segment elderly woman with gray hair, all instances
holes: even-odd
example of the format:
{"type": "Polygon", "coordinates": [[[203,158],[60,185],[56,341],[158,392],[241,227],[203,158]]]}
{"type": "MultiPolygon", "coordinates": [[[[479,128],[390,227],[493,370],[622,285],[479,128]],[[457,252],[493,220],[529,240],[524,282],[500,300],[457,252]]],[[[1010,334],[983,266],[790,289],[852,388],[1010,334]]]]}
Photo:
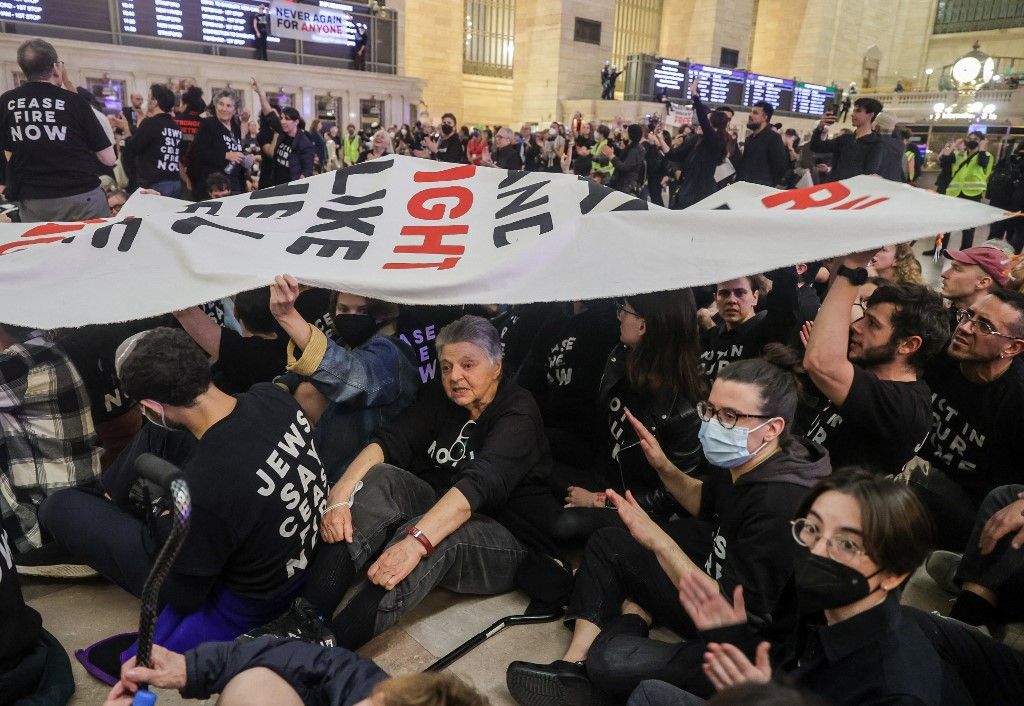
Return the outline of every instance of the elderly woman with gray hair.
{"type": "Polygon", "coordinates": [[[268,625],[263,632],[303,634],[301,618],[329,617],[360,570],[365,573],[365,585],[330,624],[340,645],[354,649],[389,627],[437,586],[458,592],[487,595],[511,591],[518,567],[529,551],[521,536],[549,493],[546,486],[551,462],[540,413],[531,395],[511,381],[502,379],[502,348],[497,331],[485,318],[465,316],[441,329],[437,339],[442,385],[425,388],[423,396],[374,437],[352,462],[330,492],[319,529],[322,539],[304,593],[307,605],[295,607],[275,625],[268,625]]]}

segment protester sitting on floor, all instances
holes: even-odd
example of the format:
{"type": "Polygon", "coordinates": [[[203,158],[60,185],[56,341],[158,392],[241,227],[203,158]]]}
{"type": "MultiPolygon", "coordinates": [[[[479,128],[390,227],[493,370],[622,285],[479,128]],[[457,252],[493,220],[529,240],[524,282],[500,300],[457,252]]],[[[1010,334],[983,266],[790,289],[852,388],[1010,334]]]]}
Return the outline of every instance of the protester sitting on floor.
{"type": "Polygon", "coordinates": [[[0,517],[19,562],[40,571],[53,569],[63,576],[92,575],[86,567],[71,567],[56,547],[44,547],[44,534],[40,531],[38,513],[41,504],[50,494],[65,488],[94,486],[99,480],[101,453],[90,410],[90,402],[85,385],[70,358],[42,331],[3,323],[0,327],[0,517]]]}
{"type": "Polygon", "coordinates": [[[884,246],[873,256],[868,265],[869,275],[877,276],[894,283],[924,285],[921,266],[915,255],[911,244],[901,243],[900,244],[884,246]]]}
{"type": "MultiPolygon", "coordinates": [[[[529,393],[502,377],[500,340],[494,327],[482,317],[465,316],[441,329],[436,342],[441,361],[442,387],[431,386],[393,422],[377,432],[369,445],[361,451],[332,489],[320,531],[324,541],[316,558],[303,595],[322,616],[330,616],[361,570],[369,580],[330,624],[340,645],[355,649],[393,624],[439,586],[461,593],[496,594],[511,590],[519,563],[526,557],[531,535],[544,529],[534,524],[552,515],[557,506],[547,487],[550,459],[539,411],[529,393]]],[[[275,621],[265,632],[297,632],[292,625],[275,621]]]]}
{"type": "Polygon", "coordinates": [[[704,330],[701,335],[701,360],[704,373],[710,384],[726,366],[739,360],[757,357],[766,344],[773,342],[787,343],[799,328],[799,299],[796,267],[790,266],[761,275],[738,278],[716,284],[715,302],[721,321],[704,330]],[[760,300],[767,296],[765,309],[760,312],[754,311],[760,300]],[[771,286],[770,295],[768,291],[769,282],[771,286]]]}
{"type": "Polygon", "coordinates": [[[604,421],[601,417],[598,396],[601,378],[610,353],[619,342],[619,327],[613,300],[573,301],[571,315],[564,317],[552,317],[544,330],[539,333],[516,381],[533,394],[542,414],[553,460],[552,488],[557,493],[572,485],[579,468],[591,468],[600,460],[604,446],[604,421]]]}
{"type": "Polygon", "coordinates": [[[600,404],[606,420],[605,452],[593,468],[581,469],[571,485],[561,489],[567,507],[555,523],[556,540],[567,541],[587,539],[597,528],[620,524],[615,513],[608,513],[604,489],[629,490],[645,510],[659,521],[665,521],[680,508],[666,488],[666,482],[645,458],[638,439],[626,417],[627,410],[653,433],[672,465],[671,473],[689,473],[701,462],[699,436],[700,420],[694,405],[705,397],[705,382],[698,369],[697,318],[692,291],[686,289],[631,296],[618,305],[621,344],[609,355],[599,390],[600,404]]]}
{"type": "Polygon", "coordinates": [[[332,340],[302,316],[294,307],[302,289],[291,275],[277,276],[270,290],[270,310],[280,327],[289,335],[287,373],[276,380],[290,389],[316,427],[315,438],[329,482],[333,483],[369,441],[376,430],[391,421],[414,400],[419,389],[419,380],[415,357],[410,346],[396,336],[397,305],[342,292],[332,292],[331,310],[334,330],[339,342],[332,340]]]}
{"type": "Polygon", "coordinates": [[[856,465],[885,474],[897,474],[923,445],[932,423],[931,394],[920,374],[925,364],[939,351],[949,335],[947,319],[940,297],[921,285],[893,284],[879,286],[868,300],[864,316],[851,324],[851,309],[867,279],[866,267],[874,253],[866,252],[845,257],[809,334],[803,364],[818,391],[829,401],[813,421],[806,435],[828,448],[834,468],[856,465]]]}
{"type": "MultiPolygon", "coordinates": [[[[232,398],[213,385],[206,356],[184,331],[161,327],[130,338],[117,351],[118,374],[127,393],[138,401],[149,423],[190,433],[198,440],[182,469],[192,497],[190,532],[162,591],[164,607],[156,623],[155,642],[182,651],[208,640],[231,639],[283,612],[301,586],[317,540],[318,518],[326,496],[326,480],[312,438],[312,427],[291,395],[271,384],[262,384],[232,398]]],[[[102,496],[78,490],[66,490],[51,496],[40,511],[43,525],[71,554],[138,597],[170,523],[165,513],[158,509],[152,523],[157,529],[154,537],[148,524],[102,496]]],[[[159,451],[135,447],[132,452],[159,451]]]]}
{"type": "Polygon", "coordinates": [[[918,454],[926,463],[911,462],[904,475],[930,512],[938,525],[938,546],[945,550],[962,551],[975,523],[975,517],[985,497],[997,487],[1022,481],[1020,443],[1024,435],[1024,362],[1020,359],[1024,348],[1024,295],[1007,290],[997,290],[977,300],[968,309],[956,309],[959,320],[948,348],[933,358],[925,367],[924,378],[932,392],[931,406],[934,419],[928,441],[918,454]]]}
{"type": "MultiPolygon", "coordinates": [[[[269,382],[286,371],[288,338],[270,311],[270,287],[265,287],[236,294],[232,299],[234,314],[241,327],[241,334],[218,324],[199,306],[175,312],[174,316],[185,330],[203,349],[214,363],[213,382],[224,391],[230,393],[244,392],[258,382],[269,382]]],[[[321,318],[327,307],[327,296],[324,290],[308,290],[295,305],[305,316],[321,318]]]]}
{"type": "Polygon", "coordinates": [[[152,668],[138,667],[133,659],[123,665],[120,680],[108,696],[105,706],[128,706],[141,685],[178,690],[183,698],[207,699],[217,693],[219,706],[295,706],[314,703],[326,706],[487,706],[487,699],[450,673],[419,673],[390,678],[373,662],[344,649],[320,647],[299,641],[266,637],[250,642],[206,643],[181,655],[154,645],[152,668]]]}
{"type": "MultiPolygon", "coordinates": [[[[931,523],[924,509],[908,489],[862,471],[837,474],[819,484],[803,502],[791,529],[796,553],[795,586],[803,618],[797,635],[774,648],[752,630],[739,589],[731,604],[709,578],[696,572],[683,576],[678,595],[706,645],[703,671],[718,690],[748,682],[764,683],[784,677],[839,706],[871,704],[968,704],[972,702],[957,674],[941,658],[912,613],[914,609],[900,606],[900,587],[925,557],[931,535],[931,523]]],[[[700,704],[677,691],[652,705],[700,704]]]]}
{"type": "Polygon", "coordinates": [[[14,551],[4,527],[0,526],[0,628],[0,703],[63,705],[69,700],[75,689],[71,667],[67,654],[57,639],[43,628],[40,614],[25,604],[14,562],[14,551]]]}
{"type": "Polygon", "coordinates": [[[683,474],[666,458],[653,434],[633,418],[631,424],[652,467],[659,468],[669,490],[690,517],[683,515],[659,528],[628,493],[625,499],[609,489],[609,494],[626,528],[610,527],[596,531],[587,544],[566,615],[567,623],[573,620],[573,637],[562,659],[547,665],[513,661],[506,674],[511,695],[523,706],[555,706],[606,703],[607,693],[624,699],[642,679],[657,678],[705,692],[710,690],[699,670],[704,643],[669,644],[646,639],[651,622],[663,623],[687,639],[696,637],[696,627],[679,605],[677,587],[684,574],[699,573],[726,596],[744,586],[747,611],[753,623],[764,637],[784,633],[795,625],[797,614],[789,585],[796,548],[791,539],[789,522],[807,491],[832,471],[824,448],[788,431],[798,404],[797,353],[776,343],[765,350],[766,359],[751,359],[730,365],[719,374],[708,399],[697,406],[703,420],[699,439],[710,468],[699,478],[683,474]]]}

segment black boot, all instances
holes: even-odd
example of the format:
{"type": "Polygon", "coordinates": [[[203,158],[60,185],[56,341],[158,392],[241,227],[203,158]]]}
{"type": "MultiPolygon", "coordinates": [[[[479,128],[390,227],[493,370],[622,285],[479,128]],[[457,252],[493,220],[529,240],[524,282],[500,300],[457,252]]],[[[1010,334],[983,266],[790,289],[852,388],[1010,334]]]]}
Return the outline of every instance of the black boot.
{"type": "Polygon", "coordinates": [[[514,700],[523,706],[607,706],[611,704],[611,699],[592,684],[587,675],[584,663],[558,660],[547,665],[518,661],[513,662],[507,667],[506,678],[507,687],[514,700]]]}

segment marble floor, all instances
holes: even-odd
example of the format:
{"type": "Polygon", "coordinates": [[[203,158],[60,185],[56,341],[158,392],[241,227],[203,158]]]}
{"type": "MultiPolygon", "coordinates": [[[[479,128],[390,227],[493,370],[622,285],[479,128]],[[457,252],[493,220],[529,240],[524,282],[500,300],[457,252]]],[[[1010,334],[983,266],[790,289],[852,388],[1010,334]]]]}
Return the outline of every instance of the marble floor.
{"type": "MultiPolygon", "coordinates": [[[[374,659],[389,673],[398,674],[420,671],[461,643],[503,616],[522,612],[528,600],[521,592],[492,597],[459,596],[438,590],[397,626],[377,637],[360,652],[365,656],[374,659]]],[[[117,587],[101,579],[72,582],[25,578],[23,583],[27,601],[42,614],[45,627],[58,638],[70,653],[109,635],[134,629],[138,621],[138,601],[117,587]]],[[[518,658],[544,663],[559,658],[568,642],[569,632],[557,621],[548,624],[512,627],[488,640],[450,667],[452,671],[483,691],[495,706],[511,706],[513,702],[506,690],[504,676],[507,663],[518,658]]],[[[949,599],[920,571],[913,577],[904,597],[905,601],[929,610],[948,611],[949,599]]],[[[71,702],[77,706],[102,704],[108,688],[86,674],[76,661],[72,660],[78,690],[71,702]]],[[[937,286],[940,266],[929,258],[921,258],[928,284],[937,286]]],[[[160,703],[170,706],[183,702],[175,692],[162,692],[160,703]]],[[[982,243],[987,235],[987,227],[978,230],[975,242],[982,243]]],[[[931,245],[922,239],[915,248],[919,253],[931,245]]],[[[658,631],[663,639],[673,639],[669,633],[658,631]]],[[[959,244],[959,236],[954,236],[954,244],[959,244]]]]}

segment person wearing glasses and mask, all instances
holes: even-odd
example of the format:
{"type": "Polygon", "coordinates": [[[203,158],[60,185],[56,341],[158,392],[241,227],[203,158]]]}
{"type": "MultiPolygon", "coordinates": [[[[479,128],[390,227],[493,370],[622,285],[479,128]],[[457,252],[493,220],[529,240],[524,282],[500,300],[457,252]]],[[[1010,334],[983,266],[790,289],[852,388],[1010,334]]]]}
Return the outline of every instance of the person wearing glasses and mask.
{"type": "MultiPolygon", "coordinates": [[[[458,592],[486,595],[511,591],[518,566],[529,550],[509,528],[530,524],[536,498],[551,498],[547,484],[551,461],[540,412],[530,394],[502,376],[502,349],[498,333],[485,318],[467,315],[442,328],[437,339],[443,386],[426,387],[424,395],[389,424],[378,431],[331,489],[319,528],[322,540],[304,593],[317,615],[330,616],[356,577],[365,576],[369,580],[330,624],[340,645],[354,649],[391,626],[439,586],[458,592]]],[[[269,633],[295,629],[294,623],[267,626],[269,633]]]]}
{"type": "MultiPolygon", "coordinates": [[[[944,661],[931,637],[932,624],[951,622],[900,604],[900,588],[928,552],[932,528],[926,511],[908,489],[862,470],[836,474],[818,485],[801,504],[789,541],[795,549],[794,585],[802,616],[799,628],[780,644],[762,641],[744,609],[745,592],[738,589],[730,601],[706,576],[690,573],[680,583],[679,598],[693,623],[700,628],[700,644],[704,647],[703,672],[715,690],[779,679],[796,685],[838,706],[877,704],[928,706],[995,702],[973,701],[956,671],[963,666],[944,661]]],[[[664,684],[644,682],[630,698],[629,706],[701,705],[704,701],[664,684]]],[[[697,696],[708,697],[710,690],[703,690],[697,696]]]]}
{"type": "Polygon", "coordinates": [[[621,493],[629,488],[645,510],[663,523],[680,508],[667,489],[658,469],[646,461],[639,439],[626,417],[627,410],[656,436],[666,455],[680,472],[692,472],[702,460],[698,438],[700,423],[694,405],[705,397],[707,387],[698,367],[697,318],[692,292],[687,288],[632,296],[616,305],[621,341],[607,358],[598,397],[605,424],[604,451],[592,468],[582,469],[574,483],[563,488],[565,508],[555,523],[556,539],[565,542],[587,539],[597,528],[613,525],[622,526],[602,490],[610,486],[621,493]]]}
{"type": "MultiPolygon", "coordinates": [[[[913,471],[904,474],[937,521],[940,549],[963,552],[983,500],[996,487],[1021,482],[1020,441],[1024,436],[1024,364],[1019,357],[1024,350],[1024,295],[1006,289],[997,289],[975,301],[970,307],[956,310],[957,324],[947,349],[934,357],[925,367],[924,378],[932,392],[931,405],[933,420],[928,440],[918,455],[928,464],[915,464],[913,471]]],[[[949,586],[958,562],[948,561],[944,570],[935,573],[942,586],[949,586]]],[[[940,565],[930,562],[933,571],[940,565]]]]}
{"type": "Polygon", "coordinates": [[[698,438],[708,465],[698,476],[683,474],[666,456],[654,435],[634,417],[628,417],[650,465],[659,469],[668,489],[686,512],[659,527],[628,492],[624,498],[610,488],[606,492],[626,528],[600,528],[587,543],[566,615],[567,624],[573,620],[573,637],[562,659],[547,665],[513,661],[506,677],[511,694],[521,704],[533,706],[588,705],[623,699],[644,679],[657,678],[679,685],[701,684],[702,643],[693,641],[698,629],[679,604],[677,587],[684,576],[695,572],[707,577],[722,594],[732,596],[739,585],[744,587],[747,614],[758,633],[770,639],[795,627],[798,613],[789,587],[797,548],[791,539],[789,523],[807,492],[832,471],[827,452],[819,445],[789,431],[797,406],[800,385],[795,372],[800,357],[790,349],[774,343],[766,348],[764,358],[741,361],[722,370],[706,400],[697,405],[702,422],[698,438]],[[688,641],[671,645],[646,638],[653,622],[669,627],[688,641]]]}

